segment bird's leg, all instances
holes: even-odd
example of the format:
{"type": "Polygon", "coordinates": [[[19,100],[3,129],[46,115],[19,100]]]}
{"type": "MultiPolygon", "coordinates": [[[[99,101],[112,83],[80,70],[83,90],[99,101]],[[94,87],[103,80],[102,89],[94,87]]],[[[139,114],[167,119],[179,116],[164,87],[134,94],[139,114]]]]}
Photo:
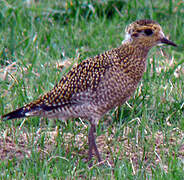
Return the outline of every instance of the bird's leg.
{"type": "MultiPolygon", "coordinates": [[[[93,148],[94,148],[96,156],[97,156],[99,162],[101,162],[101,158],[96,144],[95,139],[94,133],[96,132],[96,128],[94,124],[91,123],[91,126],[88,137],[89,148],[88,155],[88,160],[91,161],[92,157],[92,152],[93,148]]],[[[92,162],[90,162],[89,167],[93,166],[92,165],[92,162]]]]}
{"type": "Polygon", "coordinates": [[[92,139],[93,134],[92,130],[93,132],[92,128],[91,126],[88,136],[88,141],[89,147],[88,156],[88,160],[90,164],[89,165],[90,168],[92,165],[91,158],[92,160],[92,152],[93,148],[92,139]]]}

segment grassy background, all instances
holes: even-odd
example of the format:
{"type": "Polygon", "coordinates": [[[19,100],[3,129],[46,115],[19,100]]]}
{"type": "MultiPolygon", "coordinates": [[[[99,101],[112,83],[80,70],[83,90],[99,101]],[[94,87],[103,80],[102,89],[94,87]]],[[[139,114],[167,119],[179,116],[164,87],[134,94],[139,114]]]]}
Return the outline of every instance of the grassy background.
{"type": "Polygon", "coordinates": [[[88,148],[87,141],[88,123],[80,119],[70,120],[66,123],[57,121],[37,118],[32,118],[9,121],[0,123],[0,170],[2,179],[56,179],[60,177],[68,179],[146,179],[182,179],[184,175],[184,97],[183,93],[184,85],[184,37],[183,33],[184,25],[184,1],[161,0],[149,1],[136,0],[128,1],[110,1],[106,0],[96,1],[89,0],[81,1],[69,0],[71,1],[47,0],[30,1],[16,0],[1,0],[0,6],[0,114],[4,114],[31,101],[51,89],[60,78],[71,68],[72,64],[80,62],[86,58],[119,46],[123,40],[125,27],[134,20],[147,18],[157,20],[162,26],[165,34],[179,46],[176,48],[165,46],[153,48],[149,54],[147,70],[144,75],[142,80],[133,97],[121,107],[114,109],[101,120],[97,128],[97,141],[99,149],[105,162],[103,166],[94,165],[90,170],[85,162],[88,148]]]}

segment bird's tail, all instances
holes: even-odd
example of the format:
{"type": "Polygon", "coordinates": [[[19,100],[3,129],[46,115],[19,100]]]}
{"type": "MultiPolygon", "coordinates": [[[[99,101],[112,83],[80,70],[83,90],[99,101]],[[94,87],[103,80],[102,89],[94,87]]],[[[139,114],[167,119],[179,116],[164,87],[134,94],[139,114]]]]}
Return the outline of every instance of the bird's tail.
{"type": "Polygon", "coordinates": [[[8,120],[19,118],[21,118],[33,116],[37,116],[41,115],[41,110],[43,109],[39,106],[32,103],[29,104],[23,107],[16,109],[16,110],[2,116],[2,119],[3,121],[8,120]]]}
{"type": "Polygon", "coordinates": [[[20,108],[16,110],[2,116],[2,120],[5,121],[5,120],[9,120],[13,119],[26,117],[26,114],[28,110],[24,110],[26,109],[23,107],[21,108],[20,108]]]}

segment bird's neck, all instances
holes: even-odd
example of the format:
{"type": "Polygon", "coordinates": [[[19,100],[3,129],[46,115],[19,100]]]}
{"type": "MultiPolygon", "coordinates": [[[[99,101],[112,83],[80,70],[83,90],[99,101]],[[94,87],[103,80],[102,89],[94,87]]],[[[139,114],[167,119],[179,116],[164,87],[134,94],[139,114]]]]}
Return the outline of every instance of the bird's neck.
{"type": "Polygon", "coordinates": [[[148,44],[144,45],[146,44],[141,41],[139,42],[140,41],[134,42],[135,41],[130,41],[126,40],[128,41],[123,41],[122,45],[119,47],[120,51],[122,51],[124,53],[126,52],[131,55],[132,54],[139,54],[139,56],[147,56],[147,55],[149,51],[152,47],[153,46],[148,46],[148,44]]]}
{"type": "Polygon", "coordinates": [[[140,44],[135,44],[137,45],[128,42],[124,42],[118,49],[119,55],[121,62],[122,67],[125,73],[127,73],[134,79],[138,81],[142,78],[143,72],[145,71],[146,67],[146,61],[147,55],[149,51],[150,48],[145,47],[140,44]]]}
{"type": "Polygon", "coordinates": [[[132,43],[127,41],[128,42],[124,42],[118,49],[119,55],[122,61],[123,62],[128,63],[132,63],[138,61],[146,61],[146,58],[148,53],[151,48],[147,47],[142,44],[139,43],[135,44],[132,43]]]}

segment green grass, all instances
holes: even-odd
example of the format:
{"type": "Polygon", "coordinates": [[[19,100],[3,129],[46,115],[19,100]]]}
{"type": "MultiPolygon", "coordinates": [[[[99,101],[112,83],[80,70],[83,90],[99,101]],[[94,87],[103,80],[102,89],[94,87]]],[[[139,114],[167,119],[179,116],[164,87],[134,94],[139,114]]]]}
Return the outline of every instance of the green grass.
{"type": "Polygon", "coordinates": [[[88,123],[79,119],[65,123],[60,121],[35,118],[28,118],[24,123],[23,119],[4,122],[0,122],[0,165],[1,179],[61,179],[79,179],[179,179],[183,179],[184,175],[184,92],[184,48],[183,44],[184,40],[183,32],[184,24],[183,1],[134,1],[73,1],[45,1],[33,2],[29,4],[23,0],[9,1],[2,0],[0,4],[0,95],[0,114],[4,114],[35,99],[52,88],[55,84],[71,67],[58,68],[56,64],[68,61],[72,64],[79,62],[86,58],[119,46],[124,37],[124,30],[127,25],[136,19],[149,18],[156,20],[161,24],[165,33],[179,46],[175,48],[166,46],[153,48],[149,54],[147,69],[133,97],[121,107],[114,109],[101,120],[97,128],[97,142],[105,163],[101,166],[94,165],[90,170],[85,162],[88,148],[87,141],[88,123]]]}

